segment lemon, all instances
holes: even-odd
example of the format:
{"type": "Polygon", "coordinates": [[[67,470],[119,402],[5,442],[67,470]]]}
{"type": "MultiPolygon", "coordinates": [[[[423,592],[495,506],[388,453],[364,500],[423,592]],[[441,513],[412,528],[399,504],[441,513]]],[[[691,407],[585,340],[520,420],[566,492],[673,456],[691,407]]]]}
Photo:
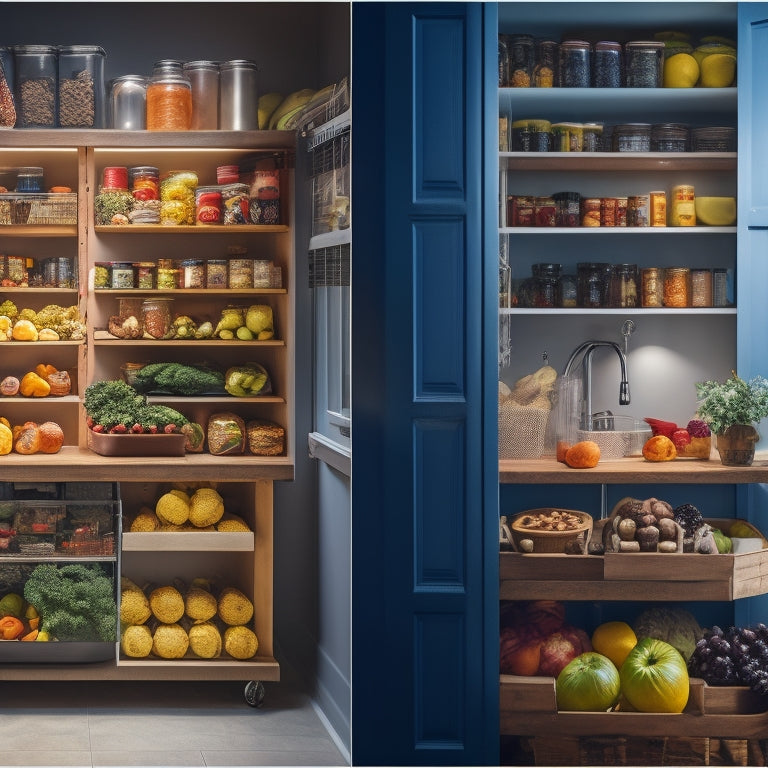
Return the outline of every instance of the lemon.
{"type": "Polygon", "coordinates": [[[695,86],[699,78],[699,65],[694,57],[688,53],[676,53],[668,58],[665,62],[663,73],[663,86],[669,88],[689,88],[695,86]]]}
{"type": "Polygon", "coordinates": [[[701,76],[700,84],[704,87],[722,88],[731,86],[734,81],[736,69],[736,57],[728,53],[716,53],[705,57],[700,64],[701,76]]]}
{"type": "Polygon", "coordinates": [[[591,639],[593,650],[609,658],[619,670],[630,652],[636,645],[638,641],[635,633],[631,626],[625,622],[619,621],[610,621],[600,625],[595,629],[591,639]]]}

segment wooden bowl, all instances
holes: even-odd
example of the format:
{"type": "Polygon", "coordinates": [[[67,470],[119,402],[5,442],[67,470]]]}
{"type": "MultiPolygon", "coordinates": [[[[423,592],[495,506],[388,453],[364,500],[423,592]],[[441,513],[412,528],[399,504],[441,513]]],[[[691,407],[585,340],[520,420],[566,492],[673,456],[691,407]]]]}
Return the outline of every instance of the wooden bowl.
{"type": "Polygon", "coordinates": [[[565,553],[567,544],[582,537],[585,551],[592,531],[593,519],[588,513],[580,511],[553,507],[532,509],[522,512],[515,517],[509,526],[515,548],[521,552],[520,542],[526,539],[533,541],[533,553],[565,553]],[[573,517],[578,518],[579,522],[564,529],[558,529],[557,521],[561,521],[573,517]],[[542,521],[542,525],[537,527],[530,524],[536,520],[542,521]]]}

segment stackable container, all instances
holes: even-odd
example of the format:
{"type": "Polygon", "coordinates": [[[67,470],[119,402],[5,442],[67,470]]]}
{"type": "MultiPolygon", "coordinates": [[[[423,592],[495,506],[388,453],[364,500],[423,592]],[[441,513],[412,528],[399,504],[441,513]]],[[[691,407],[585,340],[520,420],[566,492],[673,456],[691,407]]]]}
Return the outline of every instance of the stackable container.
{"type": "Polygon", "coordinates": [[[17,115],[16,128],[54,128],[58,126],[58,49],[53,45],[18,45],[13,47],[15,76],[14,87],[17,115]]]}
{"type": "Polygon", "coordinates": [[[220,74],[219,129],[224,130],[258,130],[258,68],[254,61],[240,59],[223,62],[219,66],[220,74]]]}
{"type": "Polygon", "coordinates": [[[183,72],[191,82],[192,100],[192,115],[191,130],[218,130],[219,88],[219,65],[214,61],[189,61],[183,65],[183,72]]]}
{"type": "Polygon", "coordinates": [[[147,78],[141,75],[128,74],[116,78],[111,81],[110,98],[110,112],[109,127],[119,130],[144,130],[146,126],[146,100],[147,78]]]}
{"type": "Polygon", "coordinates": [[[100,129],[106,127],[106,98],[104,76],[105,52],[102,47],[91,45],[59,46],[58,55],[58,126],[62,128],[91,128],[100,129]]]}

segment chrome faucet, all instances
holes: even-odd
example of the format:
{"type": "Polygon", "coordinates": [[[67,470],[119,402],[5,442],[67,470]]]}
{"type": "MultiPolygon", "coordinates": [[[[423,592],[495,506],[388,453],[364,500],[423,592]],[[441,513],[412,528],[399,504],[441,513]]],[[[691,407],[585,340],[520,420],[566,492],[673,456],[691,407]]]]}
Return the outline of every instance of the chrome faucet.
{"type": "Polygon", "coordinates": [[[619,390],[619,405],[626,405],[630,404],[630,397],[626,356],[619,346],[615,342],[599,340],[588,340],[579,345],[571,354],[562,374],[567,377],[581,354],[582,358],[582,373],[583,389],[582,406],[580,422],[580,429],[587,430],[592,430],[592,395],[591,372],[592,356],[595,350],[601,347],[608,347],[613,349],[619,357],[621,372],[621,378],[619,390]]]}

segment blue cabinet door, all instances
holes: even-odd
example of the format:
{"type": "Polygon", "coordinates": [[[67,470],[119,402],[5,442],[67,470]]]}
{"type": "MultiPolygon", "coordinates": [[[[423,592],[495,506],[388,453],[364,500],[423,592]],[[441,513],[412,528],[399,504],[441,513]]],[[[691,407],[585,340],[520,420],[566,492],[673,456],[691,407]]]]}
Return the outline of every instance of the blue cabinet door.
{"type": "MultiPolygon", "coordinates": [[[[737,329],[737,370],[742,379],[761,375],[768,378],[768,345],[765,338],[768,325],[768,303],[765,298],[768,291],[768,144],[765,127],[768,123],[768,101],[766,97],[765,74],[768,70],[768,3],[739,3],[737,80],[738,94],[738,162],[737,329]]],[[[760,484],[739,487],[739,510],[747,510],[747,518],[763,531],[768,530],[768,486],[760,484]]],[[[741,626],[765,620],[768,609],[768,597],[763,596],[737,602],[734,621],[741,626]]],[[[762,438],[757,450],[766,450],[768,446],[768,423],[764,422],[760,428],[762,438]]]]}
{"type": "Polygon", "coordinates": [[[495,41],[495,6],[476,3],[357,3],[353,5],[353,127],[352,160],[353,215],[352,318],[353,672],[352,756],[355,765],[463,765],[498,764],[498,470],[496,442],[496,237],[485,237],[495,209],[496,170],[483,172],[489,126],[484,117],[487,99],[493,99],[491,127],[496,124],[495,41]],[[482,36],[493,29],[492,57],[482,36]]]}

